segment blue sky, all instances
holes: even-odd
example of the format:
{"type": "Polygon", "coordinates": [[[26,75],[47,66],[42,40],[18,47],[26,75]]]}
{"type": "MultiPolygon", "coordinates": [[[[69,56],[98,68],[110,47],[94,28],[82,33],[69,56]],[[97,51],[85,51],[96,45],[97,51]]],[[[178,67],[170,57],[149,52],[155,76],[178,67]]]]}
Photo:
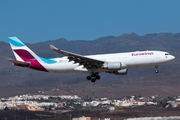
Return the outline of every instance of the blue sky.
{"type": "Polygon", "coordinates": [[[133,32],[139,35],[143,35],[153,33],[163,33],[161,32],[179,33],[180,29],[180,0],[0,0],[0,41],[6,41],[8,36],[16,36],[24,42],[33,43],[61,38],[64,38],[68,40],[93,40],[101,37],[110,35],[114,36],[118,36],[125,33],[131,33],[133,32]]]}

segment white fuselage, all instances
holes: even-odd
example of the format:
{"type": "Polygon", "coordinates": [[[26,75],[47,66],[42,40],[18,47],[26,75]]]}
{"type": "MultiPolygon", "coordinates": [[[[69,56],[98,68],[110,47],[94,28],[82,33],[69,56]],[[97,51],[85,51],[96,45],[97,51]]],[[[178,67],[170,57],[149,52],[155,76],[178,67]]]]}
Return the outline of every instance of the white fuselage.
{"type": "MultiPolygon", "coordinates": [[[[108,62],[120,62],[122,66],[121,69],[137,68],[153,66],[158,67],[158,66],[166,63],[174,59],[175,57],[166,52],[160,51],[137,51],[135,52],[117,53],[112,54],[108,54],[90,55],[84,57],[86,57],[95,59],[108,62]]],[[[66,56],[61,58],[55,58],[55,59],[57,62],[58,63],[50,64],[43,63],[43,66],[50,72],[64,73],[69,72],[78,72],[82,71],[86,72],[88,71],[83,65],[79,65],[79,63],[74,63],[73,61],[69,61],[66,56]]],[[[95,70],[97,71],[95,72],[103,72],[107,71],[107,69],[100,68],[95,70]]]]}

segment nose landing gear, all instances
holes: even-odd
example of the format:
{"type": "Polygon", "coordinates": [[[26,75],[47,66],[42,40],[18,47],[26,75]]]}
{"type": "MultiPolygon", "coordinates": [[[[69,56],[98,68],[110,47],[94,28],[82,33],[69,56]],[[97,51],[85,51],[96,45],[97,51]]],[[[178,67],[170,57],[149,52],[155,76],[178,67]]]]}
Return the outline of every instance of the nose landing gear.
{"type": "Polygon", "coordinates": [[[159,73],[158,67],[156,65],[155,69],[156,67],[155,73],[159,73]]]}

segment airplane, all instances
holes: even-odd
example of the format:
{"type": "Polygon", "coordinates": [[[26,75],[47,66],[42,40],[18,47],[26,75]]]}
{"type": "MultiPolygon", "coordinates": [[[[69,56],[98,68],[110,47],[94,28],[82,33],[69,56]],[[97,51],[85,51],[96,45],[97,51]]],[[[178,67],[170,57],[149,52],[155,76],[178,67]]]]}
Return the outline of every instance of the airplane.
{"type": "Polygon", "coordinates": [[[137,68],[150,67],[155,66],[155,72],[157,73],[159,72],[158,68],[159,66],[171,61],[176,58],[175,57],[167,52],[161,51],[140,51],[130,52],[118,53],[106,54],[88,55],[82,56],[84,55],[77,54],[63,50],[59,49],[56,47],[50,44],[50,48],[56,52],[60,53],[60,54],[64,55],[63,57],[59,58],[44,58],[37,55],[30,49],[21,41],[16,37],[8,37],[8,42],[9,42],[16,59],[7,59],[15,66],[19,66],[47,72],[62,73],[83,72],[89,73],[88,77],[87,75],[87,80],[91,80],[91,82],[95,82],[95,81],[100,79],[100,77],[99,73],[104,72],[113,74],[118,75],[125,75],[128,73],[128,69],[133,68],[137,68]]]}

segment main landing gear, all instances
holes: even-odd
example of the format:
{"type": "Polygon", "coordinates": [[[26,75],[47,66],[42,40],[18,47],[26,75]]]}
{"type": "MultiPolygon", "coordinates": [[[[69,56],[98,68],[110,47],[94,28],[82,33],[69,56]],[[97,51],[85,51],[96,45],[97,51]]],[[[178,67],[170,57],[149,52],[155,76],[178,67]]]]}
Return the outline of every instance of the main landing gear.
{"type": "Polygon", "coordinates": [[[92,80],[90,81],[94,83],[95,81],[100,79],[100,75],[99,77],[98,73],[91,73],[88,77],[87,75],[87,80],[92,80]]]}

